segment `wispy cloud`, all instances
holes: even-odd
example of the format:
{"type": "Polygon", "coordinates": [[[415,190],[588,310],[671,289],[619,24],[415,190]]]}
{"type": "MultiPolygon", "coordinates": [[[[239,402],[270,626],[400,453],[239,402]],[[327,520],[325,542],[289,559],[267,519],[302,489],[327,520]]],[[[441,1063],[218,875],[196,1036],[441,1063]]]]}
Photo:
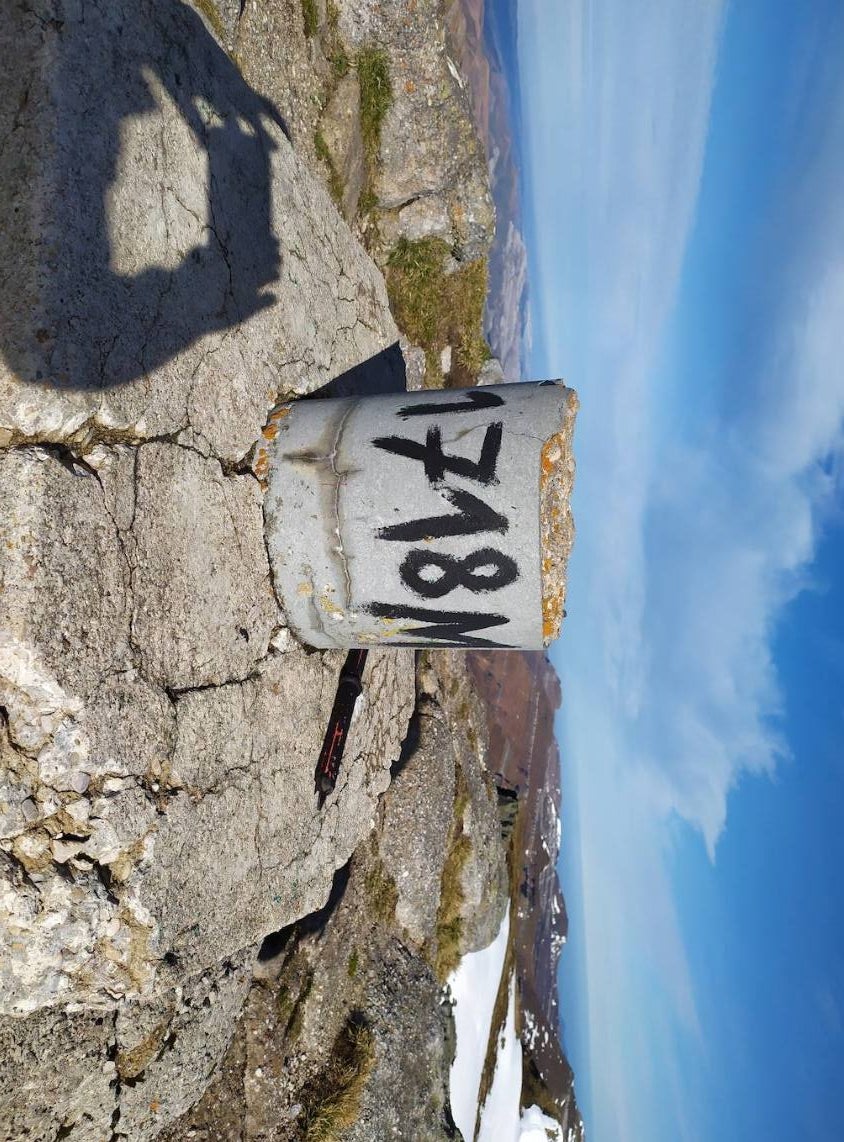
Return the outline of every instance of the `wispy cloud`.
{"type": "Polygon", "coordinates": [[[588,993],[593,1136],[621,1141],[638,1137],[642,1111],[659,1087],[669,1102],[675,1131],[684,1119],[684,1099],[672,1098],[666,1076],[676,1065],[669,1055],[653,1056],[659,1027],[670,1023],[700,1047],[699,1020],[692,981],[655,822],[656,783],[647,761],[632,765],[630,727],[647,715],[651,659],[646,640],[649,576],[646,528],[658,401],[651,379],[676,294],[700,182],[721,19],[719,3],[629,5],[616,0],[550,5],[520,2],[521,67],[532,165],[542,176],[528,182],[535,227],[534,303],[548,363],[567,362],[583,398],[578,428],[578,507],[581,517],[572,577],[571,616],[561,652],[572,665],[565,695],[568,747],[580,756],[580,833],[584,837],[583,886],[588,993]],[[559,61],[542,45],[563,44],[559,61]]]}
{"type": "Polygon", "coordinates": [[[784,606],[812,580],[811,566],[825,518],[835,508],[844,449],[844,207],[839,193],[844,177],[844,90],[841,83],[822,160],[802,167],[800,183],[774,215],[780,237],[774,255],[765,248],[754,267],[771,300],[754,331],[753,350],[742,357],[752,398],[727,405],[693,437],[666,447],[651,481],[645,519],[647,582],[641,659],[645,687],[654,700],[638,711],[629,728],[653,781],[655,798],[663,812],[675,811],[701,829],[712,859],[727,818],[728,795],[744,772],[771,772],[789,753],[780,725],[782,705],[773,650],[776,627],[784,606]]]}
{"type": "Polygon", "coordinates": [[[844,395],[844,85],[834,51],[822,68],[811,52],[799,60],[789,133],[794,171],[771,201],[765,225],[748,214],[747,276],[753,296],[724,295],[721,305],[745,305],[743,340],[734,347],[721,399],[686,389],[682,428],[670,422],[660,385],[666,332],[681,294],[683,264],[698,203],[722,20],[721,4],[587,0],[559,6],[521,0],[522,72],[531,164],[542,174],[528,184],[536,231],[533,293],[543,360],[554,372],[563,361],[583,399],[578,428],[578,537],[572,566],[569,623],[559,653],[566,702],[567,748],[577,758],[585,924],[596,1138],[642,1138],[636,1100],[651,1101],[681,1134],[689,1114],[689,1077],[664,1052],[655,1080],[639,1054],[680,1038],[702,1068],[706,1059],[695,992],[669,875],[672,822],[680,818],[699,831],[713,860],[727,820],[729,795],[745,773],[772,773],[789,755],[774,646],[782,609],[808,584],[822,527],[842,487],[844,395]],[[548,41],[564,44],[557,56],[541,47],[548,41]]]}

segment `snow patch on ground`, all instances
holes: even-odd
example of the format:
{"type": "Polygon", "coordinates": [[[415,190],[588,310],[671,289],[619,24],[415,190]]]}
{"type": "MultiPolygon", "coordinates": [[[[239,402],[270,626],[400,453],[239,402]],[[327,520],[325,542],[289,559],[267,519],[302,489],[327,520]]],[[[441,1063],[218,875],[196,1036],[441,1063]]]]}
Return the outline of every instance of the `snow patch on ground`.
{"type": "Polygon", "coordinates": [[[446,983],[453,999],[456,1037],[456,1051],[450,1074],[450,1096],[453,1119],[466,1140],[473,1139],[481,1077],[490,1033],[493,1010],[502,974],[509,930],[509,904],[497,935],[486,949],[465,955],[446,983]]]}
{"type": "Polygon", "coordinates": [[[563,1142],[562,1127],[558,1122],[544,1114],[538,1106],[533,1106],[524,1110],[521,1116],[519,1142],[563,1142]]]}
{"type": "MultiPolygon", "coordinates": [[[[493,1009],[502,974],[509,930],[509,905],[494,941],[485,950],[465,955],[447,982],[454,1004],[456,1051],[450,1074],[450,1095],[453,1119],[467,1142],[472,1142],[478,1110],[478,1094],[491,1028],[493,1009]]],[[[492,1085],[480,1113],[478,1142],[564,1142],[561,1125],[546,1115],[536,1105],[521,1111],[520,1105],[522,1082],[522,1049],[516,1030],[516,974],[510,978],[507,1017],[500,1035],[492,1085]]]]}
{"type": "Polygon", "coordinates": [[[507,1017],[504,1028],[499,1037],[498,1049],[492,1085],[481,1111],[478,1142],[520,1142],[520,1099],[522,1083],[522,1054],[520,1042],[516,1034],[516,992],[515,975],[510,979],[507,1017]]]}

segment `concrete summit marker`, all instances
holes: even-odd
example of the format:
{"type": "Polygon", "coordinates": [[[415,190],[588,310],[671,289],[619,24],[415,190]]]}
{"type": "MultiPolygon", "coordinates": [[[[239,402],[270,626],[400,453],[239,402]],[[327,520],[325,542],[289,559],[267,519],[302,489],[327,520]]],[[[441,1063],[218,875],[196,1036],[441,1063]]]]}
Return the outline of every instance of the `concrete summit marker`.
{"type": "Polygon", "coordinates": [[[559,633],[565,590],[565,568],[573,532],[568,502],[575,469],[570,444],[578,398],[560,382],[539,382],[481,388],[290,403],[277,408],[271,419],[255,466],[267,479],[265,512],[268,546],[274,577],[292,628],[303,641],[318,648],[348,648],[378,645],[541,648],[559,633]]]}

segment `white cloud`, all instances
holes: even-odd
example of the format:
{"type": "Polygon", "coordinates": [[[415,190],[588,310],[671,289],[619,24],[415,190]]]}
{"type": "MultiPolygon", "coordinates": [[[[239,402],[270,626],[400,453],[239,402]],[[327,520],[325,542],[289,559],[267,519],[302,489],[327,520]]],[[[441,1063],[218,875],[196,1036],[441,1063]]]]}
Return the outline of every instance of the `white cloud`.
{"type": "MultiPolygon", "coordinates": [[[[671,876],[671,850],[678,817],[699,831],[713,860],[727,820],[730,793],[745,774],[772,774],[789,755],[774,646],[782,610],[810,582],[818,538],[844,484],[844,80],[833,51],[821,75],[814,58],[803,61],[790,122],[792,172],[765,223],[748,212],[746,264],[752,288],[734,377],[724,378],[725,399],[685,390],[684,438],[679,438],[656,382],[698,198],[722,19],[722,4],[577,0],[558,5],[520,0],[520,59],[529,161],[540,174],[529,185],[536,247],[531,284],[537,329],[552,375],[561,371],[580,391],[576,507],[578,534],[570,575],[569,620],[556,657],[564,675],[565,755],[576,760],[588,992],[593,1138],[661,1137],[647,1115],[672,1123],[663,1136],[694,1137],[694,1101],[689,1092],[708,1062],[671,876]],[[679,1042],[698,1062],[684,1071],[672,1052],[679,1042]]],[[[723,305],[736,303],[727,282],[723,305]]]]}
{"type": "MultiPolygon", "coordinates": [[[[643,754],[638,760],[650,771],[661,812],[676,812],[702,830],[711,857],[726,823],[729,792],[746,772],[771,772],[789,754],[780,725],[783,706],[772,648],[778,621],[786,604],[811,582],[811,567],[822,526],[839,490],[844,439],[844,207],[835,200],[835,208],[819,211],[810,241],[821,246],[806,253],[799,238],[783,249],[779,284],[791,310],[780,304],[776,319],[758,333],[758,400],[732,424],[728,413],[704,443],[680,443],[663,454],[660,475],[652,480],[646,519],[647,598],[641,627],[647,652],[641,656],[644,687],[653,699],[628,727],[643,754]]],[[[826,177],[817,194],[827,195],[826,177]]]]}
{"type": "Polygon", "coordinates": [[[563,670],[568,753],[577,759],[594,1122],[593,1138],[640,1139],[643,1106],[675,1123],[674,1138],[692,1136],[689,1081],[664,1045],[679,1040],[705,1065],[696,998],[670,877],[671,822],[678,816],[699,830],[713,861],[727,818],[730,792],[745,774],[771,774],[790,754],[781,723],[783,703],[772,646],[784,606],[809,583],[820,530],[841,489],[844,457],[844,82],[836,73],[824,93],[824,124],[798,124],[806,146],[792,194],[784,196],[755,261],[757,304],[746,351],[723,406],[707,402],[708,424],[694,425],[685,439],[672,439],[654,380],[676,296],[700,184],[721,19],[719,3],[625,5],[608,0],[582,0],[559,6],[520,0],[521,69],[531,158],[544,175],[532,189],[539,261],[532,287],[539,329],[553,372],[561,368],[582,395],[576,440],[578,536],[570,576],[569,621],[556,657],[563,670]],[[540,47],[556,37],[565,42],[564,64],[540,47]],[[662,1049],[659,1067],[647,1060],[662,1049]]]}

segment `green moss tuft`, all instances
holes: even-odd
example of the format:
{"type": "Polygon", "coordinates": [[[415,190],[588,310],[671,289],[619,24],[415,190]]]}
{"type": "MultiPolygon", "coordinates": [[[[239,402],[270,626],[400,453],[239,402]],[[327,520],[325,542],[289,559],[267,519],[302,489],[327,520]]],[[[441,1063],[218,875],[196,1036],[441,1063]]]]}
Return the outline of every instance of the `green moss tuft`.
{"type": "Polygon", "coordinates": [[[314,143],[316,155],[328,167],[328,188],[332,198],[338,207],[342,207],[343,191],[343,182],[335,166],[329,148],[319,127],[314,133],[314,143]]]}
{"type": "Polygon", "coordinates": [[[226,40],[226,30],[221,17],[215,4],[210,0],[193,0],[195,6],[206,19],[213,31],[216,37],[224,44],[226,40]]]}
{"type": "Polygon", "coordinates": [[[375,916],[384,924],[389,924],[393,921],[398,900],[398,891],[394,880],[386,871],[377,855],[372,854],[372,863],[367,872],[365,882],[368,895],[370,899],[375,916]]]}
{"type": "Polygon", "coordinates": [[[488,270],[485,258],[446,273],[446,265],[452,251],[443,239],[429,238],[412,241],[401,237],[389,256],[386,277],[392,312],[402,331],[425,350],[428,369],[427,382],[430,387],[441,387],[446,379],[442,375],[440,354],[447,345],[453,346],[452,365],[447,381],[452,386],[471,386],[491,352],[483,334],[483,313],[487,289],[488,270]]]}
{"type": "Polygon", "coordinates": [[[392,103],[392,87],[387,56],[383,50],[373,47],[364,47],[360,52],[357,59],[357,67],[360,89],[360,111],[362,136],[368,161],[373,164],[377,161],[380,148],[381,132],[383,121],[392,103]]]}
{"type": "Polygon", "coordinates": [[[465,898],[462,885],[463,870],[472,852],[471,841],[464,831],[464,815],[469,803],[469,796],[462,771],[458,769],[450,840],[441,875],[440,898],[436,924],[436,948],[433,966],[438,979],[442,984],[459,963],[463,931],[462,910],[465,898]]]}
{"type": "Polygon", "coordinates": [[[302,0],[302,10],[305,34],[307,38],[312,38],[318,33],[319,27],[319,17],[316,0],[302,0]]]}

